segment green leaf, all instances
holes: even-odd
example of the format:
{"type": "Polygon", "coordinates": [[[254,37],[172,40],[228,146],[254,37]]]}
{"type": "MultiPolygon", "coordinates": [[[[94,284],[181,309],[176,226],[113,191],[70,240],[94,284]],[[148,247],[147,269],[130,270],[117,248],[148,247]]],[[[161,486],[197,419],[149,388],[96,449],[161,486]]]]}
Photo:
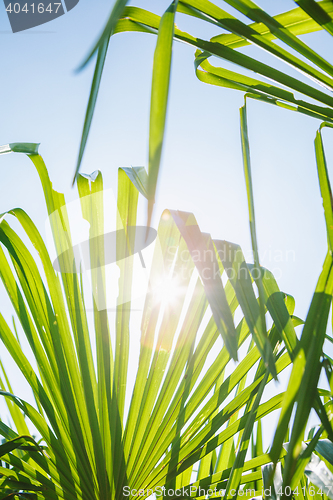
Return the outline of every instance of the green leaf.
{"type": "Polygon", "coordinates": [[[149,164],[148,187],[148,226],[150,225],[156,189],[158,175],[160,166],[165,126],[170,83],[170,79],[172,56],[172,50],[174,31],[174,21],[177,8],[178,0],[174,0],[164,14],[161,19],[159,27],[154,59],[151,96],[150,121],[149,144],[149,164]]]}
{"type": "MultiPolygon", "coordinates": [[[[332,89],[333,80],[323,73],[316,70],[313,66],[308,64],[303,60],[264,37],[251,27],[243,23],[230,14],[224,11],[207,0],[185,0],[184,2],[207,16],[208,19],[215,19],[217,25],[241,37],[246,39],[252,44],[256,45],[282,60],[296,69],[306,74],[311,78],[332,89]]],[[[297,46],[299,52],[304,55],[307,54],[308,59],[313,62],[320,60],[322,64],[321,67],[327,71],[328,63],[321,58],[303,44],[293,35],[290,32],[288,38],[293,40],[292,46],[297,46]]],[[[276,28],[272,32],[279,38],[283,38],[286,42],[286,34],[287,30],[281,30],[282,36],[276,28]]],[[[214,37],[211,41],[220,41],[221,37],[214,37]]],[[[278,21],[272,17],[273,22],[277,25],[279,25],[278,21]]],[[[329,67],[332,75],[333,67],[329,67]]]]}
{"type": "Polygon", "coordinates": [[[315,148],[317,165],[318,175],[325,216],[327,232],[328,241],[329,247],[332,253],[333,247],[333,220],[332,197],[332,193],[329,179],[328,174],[326,161],[321,131],[324,127],[328,127],[333,128],[333,125],[327,123],[323,123],[320,127],[316,134],[315,143],[315,148]]]}
{"type": "Polygon", "coordinates": [[[294,0],[302,9],[324,29],[333,36],[333,24],[332,19],[324,9],[319,3],[312,0],[294,0]]]}
{"type": "Polygon", "coordinates": [[[267,26],[268,29],[279,39],[288,45],[292,49],[293,49],[313,63],[321,68],[327,73],[332,75],[333,68],[331,64],[294,35],[274,18],[270,16],[256,4],[250,0],[225,0],[225,2],[233,7],[246,16],[256,22],[260,22],[267,26]]]}
{"type": "MultiPolygon", "coordinates": [[[[266,381],[260,352],[252,340],[247,347],[248,353],[235,368],[233,362],[239,348],[256,332],[259,307],[252,287],[251,266],[233,256],[230,263],[218,253],[220,242],[201,232],[193,215],[184,212],[166,211],[162,214],[151,267],[141,327],[141,336],[133,345],[131,299],[132,275],[131,250],[123,238],[118,238],[116,250],[120,275],[114,332],[106,310],[95,305],[94,316],[89,319],[85,305],[83,279],[72,271],[74,256],[69,220],[64,196],[53,190],[44,162],[39,155],[28,153],[40,177],[58,255],[63,255],[63,272],[57,273],[38,230],[26,213],[17,208],[2,215],[0,226],[0,277],[12,304],[17,320],[12,327],[0,314],[0,339],[32,390],[35,406],[2,389],[0,393],[17,409],[12,413],[18,425],[30,421],[43,443],[43,454],[26,449],[26,443],[2,456],[10,472],[6,476],[0,469],[0,487],[10,494],[22,487],[22,496],[36,489],[40,500],[108,500],[109,496],[120,497],[125,486],[135,489],[165,485],[189,487],[194,463],[203,458],[199,481],[214,480],[214,469],[226,459],[217,460],[219,448],[225,443],[224,456],[235,439],[242,440],[242,453],[254,422],[280,407],[283,396],[279,395],[259,405],[260,393],[266,381]],[[157,298],[156,285],[165,286],[165,279],[175,280],[176,290],[172,301],[165,303],[157,298]],[[133,388],[128,376],[130,348],[138,349],[138,365],[132,367],[136,376],[133,388]],[[230,266],[247,268],[247,282],[234,280],[230,272],[230,266]],[[233,319],[238,306],[245,313],[236,327],[233,319]],[[29,360],[24,351],[25,340],[31,348],[29,360]],[[225,269],[230,273],[224,286],[221,277],[225,269]],[[260,362],[253,381],[251,369],[260,362]],[[128,412],[125,403],[128,394],[130,401],[128,412]],[[94,337],[96,341],[96,351],[91,343],[94,337]]],[[[94,289],[93,298],[105,300],[105,249],[102,243],[104,231],[104,193],[101,173],[96,172],[90,176],[78,176],[78,187],[83,217],[90,223],[90,264],[94,289]]],[[[129,227],[135,227],[139,194],[148,195],[147,172],[142,168],[119,169],[117,211],[117,229],[127,232],[129,227]]],[[[261,480],[260,466],[270,460],[266,454],[250,462],[254,469],[242,461],[243,473],[232,473],[233,484],[261,480]]],[[[277,351],[276,369],[278,374],[290,364],[289,354],[277,351]]],[[[6,440],[19,439],[18,435],[0,422],[0,433],[6,440]]],[[[280,340],[274,324],[270,332],[274,349],[280,340]]],[[[232,470],[218,474],[225,486],[232,470]]],[[[283,314],[279,305],[276,316],[285,331],[283,314]]],[[[9,390],[9,380],[5,374],[2,385],[9,390]]],[[[288,306],[293,312],[294,302],[289,297],[288,306]]],[[[267,291],[264,299],[268,305],[271,292],[267,291]]]]}
{"type": "Polygon", "coordinates": [[[11,143],[0,147],[0,154],[6,154],[12,152],[30,154],[38,154],[38,149],[40,144],[30,143],[11,143]]]}

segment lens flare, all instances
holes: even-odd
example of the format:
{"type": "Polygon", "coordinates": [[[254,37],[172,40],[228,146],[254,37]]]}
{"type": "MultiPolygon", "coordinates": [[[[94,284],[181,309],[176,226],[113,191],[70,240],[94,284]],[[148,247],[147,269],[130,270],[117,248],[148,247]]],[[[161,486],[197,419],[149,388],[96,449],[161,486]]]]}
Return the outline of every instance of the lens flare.
{"type": "Polygon", "coordinates": [[[156,283],[156,284],[153,288],[154,301],[162,305],[171,305],[175,304],[177,300],[180,296],[182,291],[181,290],[180,282],[178,278],[174,276],[167,276],[156,283]]]}

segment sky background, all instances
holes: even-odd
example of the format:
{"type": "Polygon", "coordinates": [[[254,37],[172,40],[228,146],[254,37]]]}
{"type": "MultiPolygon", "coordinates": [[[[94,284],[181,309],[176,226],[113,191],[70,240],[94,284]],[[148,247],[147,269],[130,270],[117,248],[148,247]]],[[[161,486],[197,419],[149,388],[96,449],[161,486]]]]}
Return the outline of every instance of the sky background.
{"type": "MultiPolygon", "coordinates": [[[[54,188],[65,193],[67,200],[76,200],[76,189],[71,188],[94,65],[90,65],[81,73],[74,73],[101,31],[114,2],[104,0],[81,0],[73,10],[56,20],[25,32],[12,34],[3,2],[0,2],[0,43],[2,47],[0,145],[12,142],[41,142],[40,151],[46,163],[54,188]]],[[[194,49],[184,44],[175,43],[166,134],[153,223],[155,228],[164,208],[183,210],[194,213],[202,231],[211,233],[214,238],[224,239],[240,244],[246,256],[250,256],[251,247],[239,131],[239,109],[243,103],[243,93],[202,84],[194,75],[194,49]]],[[[314,150],[315,133],[321,123],[312,118],[255,101],[248,103],[249,128],[258,237],[261,262],[276,275],[280,289],[294,296],[296,300],[296,314],[305,317],[326,252],[326,231],[317,177],[314,150]]],[[[149,122],[149,105],[153,57],[156,39],[153,35],[128,33],[115,35],[111,40],[95,114],[81,172],[90,173],[97,169],[102,171],[106,188],[116,191],[118,166],[147,166],[149,122]]],[[[27,211],[43,234],[47,215],[38,176],[31,162],[23,155],[0,156],[1,191],[0,213],[19,206],[27,211]]],[[[180,28],[198,36],[207,38],[221,33],[218,29],[177,14],[176,23],[180,28]]],[[[331,39],[327,33],[318,32],[301,38],[332,63],[331,39]]],[[[259,0],[259,5],[273,15],[296,6],[292,0],[259,0]]],[[[170,1],[138,0],[129,3],[162,14],[170,1]]],[[[324,130],[324,137],[330,174],[333,161],[332,131],[324,130]]],[[[266,62],[272,59],[250,46],[245,52],[266,62]]],[[[2,311],[7,319],[11,313],[5,297],[1,291],[2,311]]],[[[146,206],[142,203],[139,221],[145,222],[146,206]]],[[[225,67],[235,69],[231,64],[220,61],[225,67]]],[[[277,63],[278,68],[287,68],[281,63],[277,63]]]]}

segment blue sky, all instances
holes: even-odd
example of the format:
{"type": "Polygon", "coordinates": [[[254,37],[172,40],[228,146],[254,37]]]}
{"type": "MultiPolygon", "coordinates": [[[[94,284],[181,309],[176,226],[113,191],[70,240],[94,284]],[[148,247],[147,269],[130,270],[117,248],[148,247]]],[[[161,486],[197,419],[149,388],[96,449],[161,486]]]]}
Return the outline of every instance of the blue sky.
{"type": "MultiPolygon", "coordinates": [[[[0,3],[0,42],[2,47],[0,143],[19,142],[41,142],[40,152],[46,163],[55,189],[66,193],[68,200],[76,199],[76,191],[71,186],[93,70],[92,64],[78,74],[74,72],[89,50],[100,32],[113,3],[105,0],[80,0],[78,6],[64,16],[50,23],[22,33],[12,34],[3,3],[0,3]]],[[[246,197],[243,175],[239,131],[239,109],[243,102],[242,93],[205,85],[195,78],[193,62],[193,48],[175,43],[166,137],[154,219],[155,228],[164,207],[194,212],[202,230],[217,238],[229,240],[240,244],[247,256],[251,250],[246,197]]],[[[316,171],[313,140],[320,122],[296,113],[257,102],[250,102],[248,108],[254,188],[259,246],[262,263],[276,274],[281,289],[293,295],[296,300],[296,314],[305,317],[326,252],[326,233],[316,171]]],[[[118,166],[147,166],[150,86],[155,39],[151,34],[117,34],[111,41],[95,115],[81,171],[89,173],[97,169],[102,170],[106,187],[116,190],[118,166]]],[[[0,212],[19,206],[27,211],[43,233],[46,214],[38,177],[30,161],[23,155],[8,155],[0,158],[1,185],[0,212]]],[[[179,15],[176,20],[179,27],[199,36],[208,37],[219,33],[214,27],[202,27],[198,22],[179,15]]],[[[302,38],[330,61],[329,34],[316,33],[302,38]]],[[[259,4],[272,14],[295,7],[293,0],[259,0],[259,4]]],[[[130,3],[161,14],[168,5],[168,1],[139,0],[130,3]]],[[[324,131],[330,173],[333,162],[332,131],[324,131]]],[[[143,203],[140,219],[144,224],[145,208],[143,203]]],[[[245,51],[258,54],[252,46],[245,51]]]]}

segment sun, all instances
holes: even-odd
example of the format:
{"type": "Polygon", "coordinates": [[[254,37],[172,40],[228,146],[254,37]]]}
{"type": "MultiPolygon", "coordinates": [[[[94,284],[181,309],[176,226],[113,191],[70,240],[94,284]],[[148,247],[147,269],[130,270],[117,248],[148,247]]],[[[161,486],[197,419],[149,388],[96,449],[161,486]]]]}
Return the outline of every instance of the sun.
{"type": "Polygon", "coordinates": [[[154,298],[154,302],[163,305],[174,305],[179,298],[182,292],[179,278],[175,276],[167,276],[160,279],[153,287],[152,291],[154,298]]]}

